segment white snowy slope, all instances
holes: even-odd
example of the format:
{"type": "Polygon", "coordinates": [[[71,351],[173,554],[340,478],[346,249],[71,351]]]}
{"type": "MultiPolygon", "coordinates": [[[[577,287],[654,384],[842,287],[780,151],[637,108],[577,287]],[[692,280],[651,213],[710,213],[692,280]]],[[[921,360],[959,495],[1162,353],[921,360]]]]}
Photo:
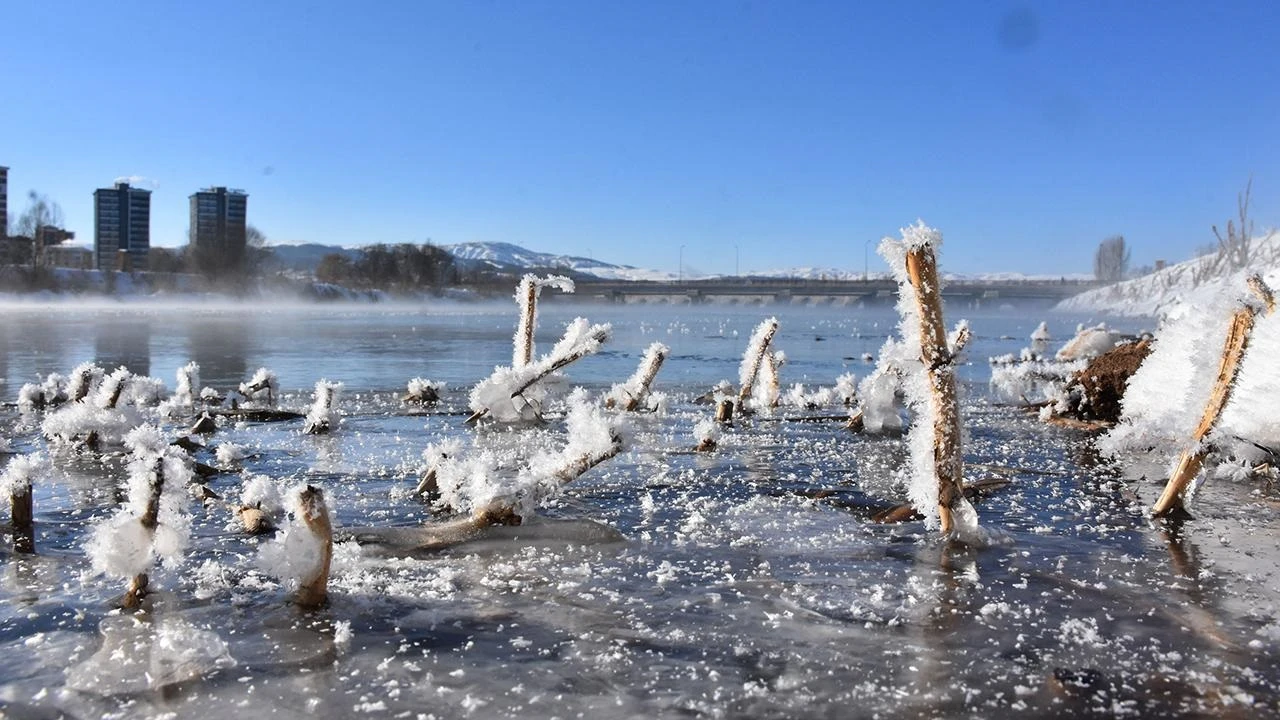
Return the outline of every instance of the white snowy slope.
{"type": "Polygon", "coordinates": [[[471,242],[442,246],[460,260],[485,263],[497,269],[553,269],[591,275],[602,279],[617,280],[635,280],[668,281],[677,279],[677,275],[669,272],[643,269],[610,263],[590,258],[537,252],[510,243],[492,242],[471,242]]]}
{"type": "Polygon", "coordinates": [[[1270,283],[1280,269],[1280,233],[1254,238],[1252,260],[1249,267],[1239,271],[1206,277],[1207,270],[1214,261],[1214,255],[1204,256],[1172,265],[1150,274],[1086,292],[1063,301],[1055,308],[1064,311],[1087,313],[1101,313],[1124,316],[1164,316],[1190,301],[1192,296],[1207,291],[1210,297],[1214,294],[1212,288],[1226,289],[1244,287],[1244,277],[1254,273],[1262,274],[1270,283]]]}

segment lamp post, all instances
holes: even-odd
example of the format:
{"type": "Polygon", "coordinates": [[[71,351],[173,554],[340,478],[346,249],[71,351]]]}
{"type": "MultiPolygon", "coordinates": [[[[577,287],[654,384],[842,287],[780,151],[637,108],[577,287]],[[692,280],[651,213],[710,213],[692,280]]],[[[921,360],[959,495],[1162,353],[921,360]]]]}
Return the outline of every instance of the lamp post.
{"type": "Polygon", "coordinates": [[[869,238],[864,244],[864,282],[869,282],[869,246],[874,238],[869,238]]]}
{"type": "Polygon", "coordinates": [[[682,244],[679,249],[678,272],[678,284],[683,284],[683,251],[686,245],[682,244]]]}
{"type": "Polygon", "coordinates": [[[735,278],[740,278],[739,253],[739,246],[735,242],[734,246],[735,250],[735,278]]]}

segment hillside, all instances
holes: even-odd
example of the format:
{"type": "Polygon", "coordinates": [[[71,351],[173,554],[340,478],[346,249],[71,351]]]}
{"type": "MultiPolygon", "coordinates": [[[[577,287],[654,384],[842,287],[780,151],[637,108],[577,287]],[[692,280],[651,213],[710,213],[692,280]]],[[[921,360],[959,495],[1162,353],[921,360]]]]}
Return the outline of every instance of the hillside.
{"type": "Polygon", "coordinates": [[[1107,314],[1125,316],[1166,316],[1181,306],[1207,294],[1245,288],[1245,277],[1256,272],[1271,280],[1280,270],[1280,234],[1273,233],[1267,236],[1255,238],[1253,242],[1252,259],[1248,268],[1231,272],[1214,272],[1213,265],[1217,256],[1207,255],[1172,265],[1147,275],[1086,292],[1061,302],[1055,309],[1072,312],[1107,314]]]}

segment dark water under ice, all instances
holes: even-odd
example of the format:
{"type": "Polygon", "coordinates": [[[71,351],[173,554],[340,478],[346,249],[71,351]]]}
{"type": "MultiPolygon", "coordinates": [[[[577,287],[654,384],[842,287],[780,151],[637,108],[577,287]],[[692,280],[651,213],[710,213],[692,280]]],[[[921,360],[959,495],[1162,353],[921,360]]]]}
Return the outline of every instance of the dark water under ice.
{"type": "MultiPolygon", "coordinates": [[[[849,435],[835,419],[843,409],[782,410],[729,428],[715,453],[693,453],[693,424],[711,411],[691,401],[719,379],[734,379],[748,334],[766,313],[779,316],[784,382],[831,386],[842,371],[864,375],[895,319],[881,309],[547,306],[538,339],[545,350],[574,313],[615,324],[606,352],[568,368],[569,380],[599,393],[630,375],[644,347],[657,339],[673,348],[656,386],[670,397],[667,413],[636,416],[634,449],[574,482],[529,525],[448,550],[408,556],[339,544],[327,609],[305,615],[290,606],[281,585],[254,564],[258,541],[229,531],[226,503],[195,504],[195,539],[180,570],[156,570],[146,613],[112,611],[119,583],[90,575],[81,546],[89,523],[118,507],[122,459],[55,453],[56,474],[36,486],[37,555],[0,555],[0,712],[11,717],[200,717],[250,713],[283,717],[779,717],[1157,715],[1254,717],[1280,712],[1279,511],[1275,491],[1248,483],[1213,482],[1201,492],[1193,519],[1171,527],[1143,517],[1160,488],[1156,481],[1123,477],[1094,453],[1085,434],[1051,427],[987,397],[987,356],[1019,351],[1042,318],[1061,342],[1079,321],[1034,309],[948,310],[971,320],[976,336],[964,368],[967,475],[1011,481],[977,506],[992,539],[984,548],[945,546],[919,524],[877,525],[868,516],[904,496],[898,475],[907,451],[900,440],[849,435]]],[[[409,496],[426,444],[450,437],[531,451],[563,442],[561,425],[521,431],[473,430],[462,426],[468,388],[510,357],[513,308],[495,307],[156,310],[149,307],[4,309],[0,340],[0,391],[13,402],[21,385],[89,359],[173,381],[175,370],[192,358],[201,364],[202,384],[227,390],[264,365],[279,373],[287,407],[305,410],[317,378],[344,381],[341,427],[330,437],[306,436],[298,423],[229,425],[209,441],[247,446],[254,454],[208,484],[226,501],[235,500],[244,472],[315,484],[327,492],[339,526],[405,526],[431,520],[427,508],[409,496]],[[408,411],[397,398],[414,375],[450,384],[441,408],[426,414],[408,411]]],[[[8,408],[0,425],[18,453],[46,449],[34,419],[8,408]]]]}

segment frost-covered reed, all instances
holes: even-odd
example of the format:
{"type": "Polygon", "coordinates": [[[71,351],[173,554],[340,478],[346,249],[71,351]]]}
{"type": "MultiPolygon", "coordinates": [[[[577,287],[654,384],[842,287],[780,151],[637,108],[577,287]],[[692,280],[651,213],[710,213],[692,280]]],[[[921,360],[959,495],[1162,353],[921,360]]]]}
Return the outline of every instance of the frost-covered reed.
{"type": "Polygon", "coordinates": [[[259,402],[264,401],[269,406],[274,406],[279,395],[279,383],[276,374],[268,368],[263,367],[258,369],[250,380],[240,384],[239,392],[246,400],[259,402]]]}
{"type": "Polygon", "coordinates": [[[942,233],[919,222],[902,230],[901,241],[885,238],[878,248],[899,282],[900,343],[886,343],[880,358],[899,370],[905,396],[916,417],[908,437],[911,456],[909,494],[913,506],[924,516],[927,526],[939,527],[944,534],[953,533],[962,537],[978,531],[976,512],[963,495],[963,463],[957,386],[954,363],[966,333],[963,323],[949,341],[943,317],[936,253],[942,242],[942,233]]]}
{"type": "Polygon", "coordinates": [[[116,514],[95,524],[85,547],[95,572],[130,581],[122,604],[126,607],[137,607],[148,586],[148,571],[158,558],[168,569],[178,566],[189,540],[191,519],[187,511],[189,495],[187,486],[194,479],[190,459],[183,451],[170,445],[156,426],[144,425],[129,432],[123,442],[130,452],[128,473],[127,502],[116,514]]]}
{"type": "Polygon", "coordinates": [[[342,383],[321,379],[316,384],[313,397],[313,403],[305,419],[304,430],[307,434],[327,434],[337,427],[339,417],[336,407],[337,397],[343,387],[342,383]]]}
{"type": "Polygon", "coordinates": [[[285,504],[289,517],[288,523],[276,538],[262,546],[259,553],[259,565],[270,574],[284,581],[294,594],[294,602],[301,607],[310,609],[323,606],[327,601],[327,589],[333,550],[332,524],[323,491],[318,487],[302,484],[287,491],[285,504]]]}
{"type": "Polygon", "coordinates": [[[566,326],[564,336],[549,353],[535,362],[516,367],[498,367],[490,377],[482,381],[473,388],[470,395],[470,407],[473,412],[470,422],[486,417],[496,421],[510,423],[539,419],[547,396],[546,387],[541,383],[553,373],[582,358],[596,353],[610,336],[611,326],[607,324],[591,325],[585,318],[577,318],[566,326]]]}
{"type": "Polygon", "coordinates": [[[11,459],[0,476],[0,497],[8,497],[10,506],[10,516],[14,539],[15,552],[28,553],[34,552],[34,531],[33,476],[47,472],[47,461],[39,455],[19,455],[11,459]]]}
{"type": "Polygon", "coordinates": [[[773,339],[779,328],[779,321],[772,317],[761,322],[753,331],[743,356],[739,371],[739,383],[738,404],[740,412],[748,412],[752,409],[748,404],[753,396],[754,388],[773,339]]]}
{"type": "Polygon", "coordinates": [[[526,274],[522,278],[517,288],[515,296],[519,312],[519,320],[513,339],[513,355],[512,368],[519,368],[531,363],[535,354],[534,339],[537,323],[537,307],[540,294],[543,288],[550,287],[556,288],[566,293],[572,293],[576,290],[573,281],[567,277],[552,275],[545,277],[539,277],[533,274],[526,274]]]}
{"type": "Polygon", "coordinates": [[[640,408],[641,404],[648,400],[651,386],[663,364],[670,352],[670,347],[660,342],[655,342],[647,347],[635,372],[626,382],[614,385],[605,396],[606,407],[617,408],[627,411],[634,411],[640,408]]]}

